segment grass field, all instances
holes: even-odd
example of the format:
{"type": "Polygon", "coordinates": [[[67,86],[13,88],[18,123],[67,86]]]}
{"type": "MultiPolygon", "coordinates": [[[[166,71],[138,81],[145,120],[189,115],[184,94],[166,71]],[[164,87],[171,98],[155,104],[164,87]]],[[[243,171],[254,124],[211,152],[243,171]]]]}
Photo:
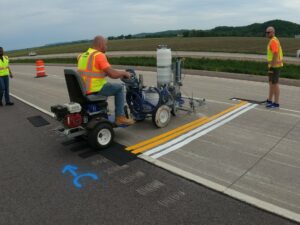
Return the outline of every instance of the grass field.
{"type": "MultiPolygon", "coordinates": [[[[241,53],[260,54],[265,54],[268,40],[265,38],[226,37],[202,37],[189,38],[175,37],[173,38],[155,38],[135,39],[113,40],[108,41],[108,51],[155,51],[158,45],[162,44],[166,44],[174,51],[196,51],[219,52],[241,53]]],[[[53,54],[64,53],[83,52],[89,47],[91,43],[82,43],[58,46],[52,46],[37,48],[33,49],[39,54],[53,54]]],[[[295,56],[297,49],[300,49],[300,39],[288,38],[280,38],[283,49],[286,56],[295,56]]],[[[26,56],[31,49],[23,50],[10,52],[7,54],[11,57],[22,56],[26,56]]]]}
{"type": "MultiPolygon", "coordinates": [[[[223,72],[240,73],[246,74],[261,75],[266,76],[266,63],[261,62],[247,61],[228,60],[224,60],[201,58],[186,58],[183,64],[183,69],[190,69],[203,70],[223,72]]],[[[109,57],[109,62],[114,65],[144,66],[156,67],[156,58],[152,57],[109,57]]],[[[283,67],[281,74],[281,77],[295,79],[300,79],[300,65],[288,65],[288,64],[283,67]]],[[[62,59],[44,59],[45,63],[55,63],[76,64],[78,59],[74,58],[64,58],[62,59]]],[[[21,60],[10,60],[14,63],[33,63],[36,61],[33,59],[25,59],[21,60]]]]}

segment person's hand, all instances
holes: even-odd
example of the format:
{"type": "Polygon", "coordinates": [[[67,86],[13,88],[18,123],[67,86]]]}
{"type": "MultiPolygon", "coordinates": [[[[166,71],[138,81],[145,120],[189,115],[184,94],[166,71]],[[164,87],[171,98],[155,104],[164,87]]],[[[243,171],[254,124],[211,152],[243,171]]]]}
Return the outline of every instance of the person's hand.
{"type": "Polygon", "coordinates": [[[123,78],[130,79],[131,78],[131,74],[127,72],[125,72],[123,76],[123,78]]]}
{"type": "Polygon", "coordinates": [[[274,71],[272,67],[268,69],[268,73],[269,75],[273,75],[274,73],[274,71]]]}

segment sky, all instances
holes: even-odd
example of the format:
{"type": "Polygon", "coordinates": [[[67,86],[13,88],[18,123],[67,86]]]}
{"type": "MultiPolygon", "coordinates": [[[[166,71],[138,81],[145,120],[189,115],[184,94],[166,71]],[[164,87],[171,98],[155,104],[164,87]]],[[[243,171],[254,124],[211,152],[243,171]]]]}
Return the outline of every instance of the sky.
{"type": "Polygon", "coordinates": [[[28,0],[0,0],[0,19],[1,23],[0,36],[0,45],[6,50],[11,50],[42,46],[43,45],[62,42],[91,39],[95,36],[100,34],[106,37],[141,33],[146,32],[155,32],[168,30],[185,29],[209,29],[219,26],[242,26],[249,25],[253,23],[262,23],[270,20],[277,19],[285,20],[300,24],[300,0],[200,0],[122,0],[28,0]]]}

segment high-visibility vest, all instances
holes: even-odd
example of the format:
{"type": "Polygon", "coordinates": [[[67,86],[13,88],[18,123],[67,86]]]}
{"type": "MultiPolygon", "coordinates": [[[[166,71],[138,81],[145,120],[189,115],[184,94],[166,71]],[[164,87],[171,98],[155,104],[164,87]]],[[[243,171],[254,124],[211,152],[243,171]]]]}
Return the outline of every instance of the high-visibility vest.
{"type": "Polygon", "coordinates": [[[91,94],[100,91],[106,82],[105,75],[104,71],[100,70],[95,67],[95,62],[96,56],[103,53],[91,48],[90,47],[87,51],[78,56],[78,64],[77,68],[80,75],[84,82],[84,86],[86,93],[87,94],[91,94]]]}
{"type": "Polygon", "coordinates": [[[9,60],[7,56],[3,56],[3,60],[0,59],[0,76],[8,76],[9,74],[9,60]]]}
{"type": "Polygon", "coordinates": [[[270,45],[272,41],[274,41],[278,44],[279,50],[278,55],[277,62],[273,67],[277,68],[279,67],[283,67],[283,53],[279,40],[275,37],[273,37],[269,42],[267,48],[267,56],[268,66],[271,67],[271,63],[273,59],[274,55],[270,48],[270,45]]]}

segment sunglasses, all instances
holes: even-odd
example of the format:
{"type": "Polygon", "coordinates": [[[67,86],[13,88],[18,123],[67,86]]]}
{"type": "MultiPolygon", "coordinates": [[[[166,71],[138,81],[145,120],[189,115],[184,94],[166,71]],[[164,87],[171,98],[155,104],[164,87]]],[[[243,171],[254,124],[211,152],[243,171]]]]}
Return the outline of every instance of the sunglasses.
{"type": "Polygon", "coordinates": [[[264,32],[268,34],[273,32],[269,31],[266,31],[267,32],[264,32]]]}

